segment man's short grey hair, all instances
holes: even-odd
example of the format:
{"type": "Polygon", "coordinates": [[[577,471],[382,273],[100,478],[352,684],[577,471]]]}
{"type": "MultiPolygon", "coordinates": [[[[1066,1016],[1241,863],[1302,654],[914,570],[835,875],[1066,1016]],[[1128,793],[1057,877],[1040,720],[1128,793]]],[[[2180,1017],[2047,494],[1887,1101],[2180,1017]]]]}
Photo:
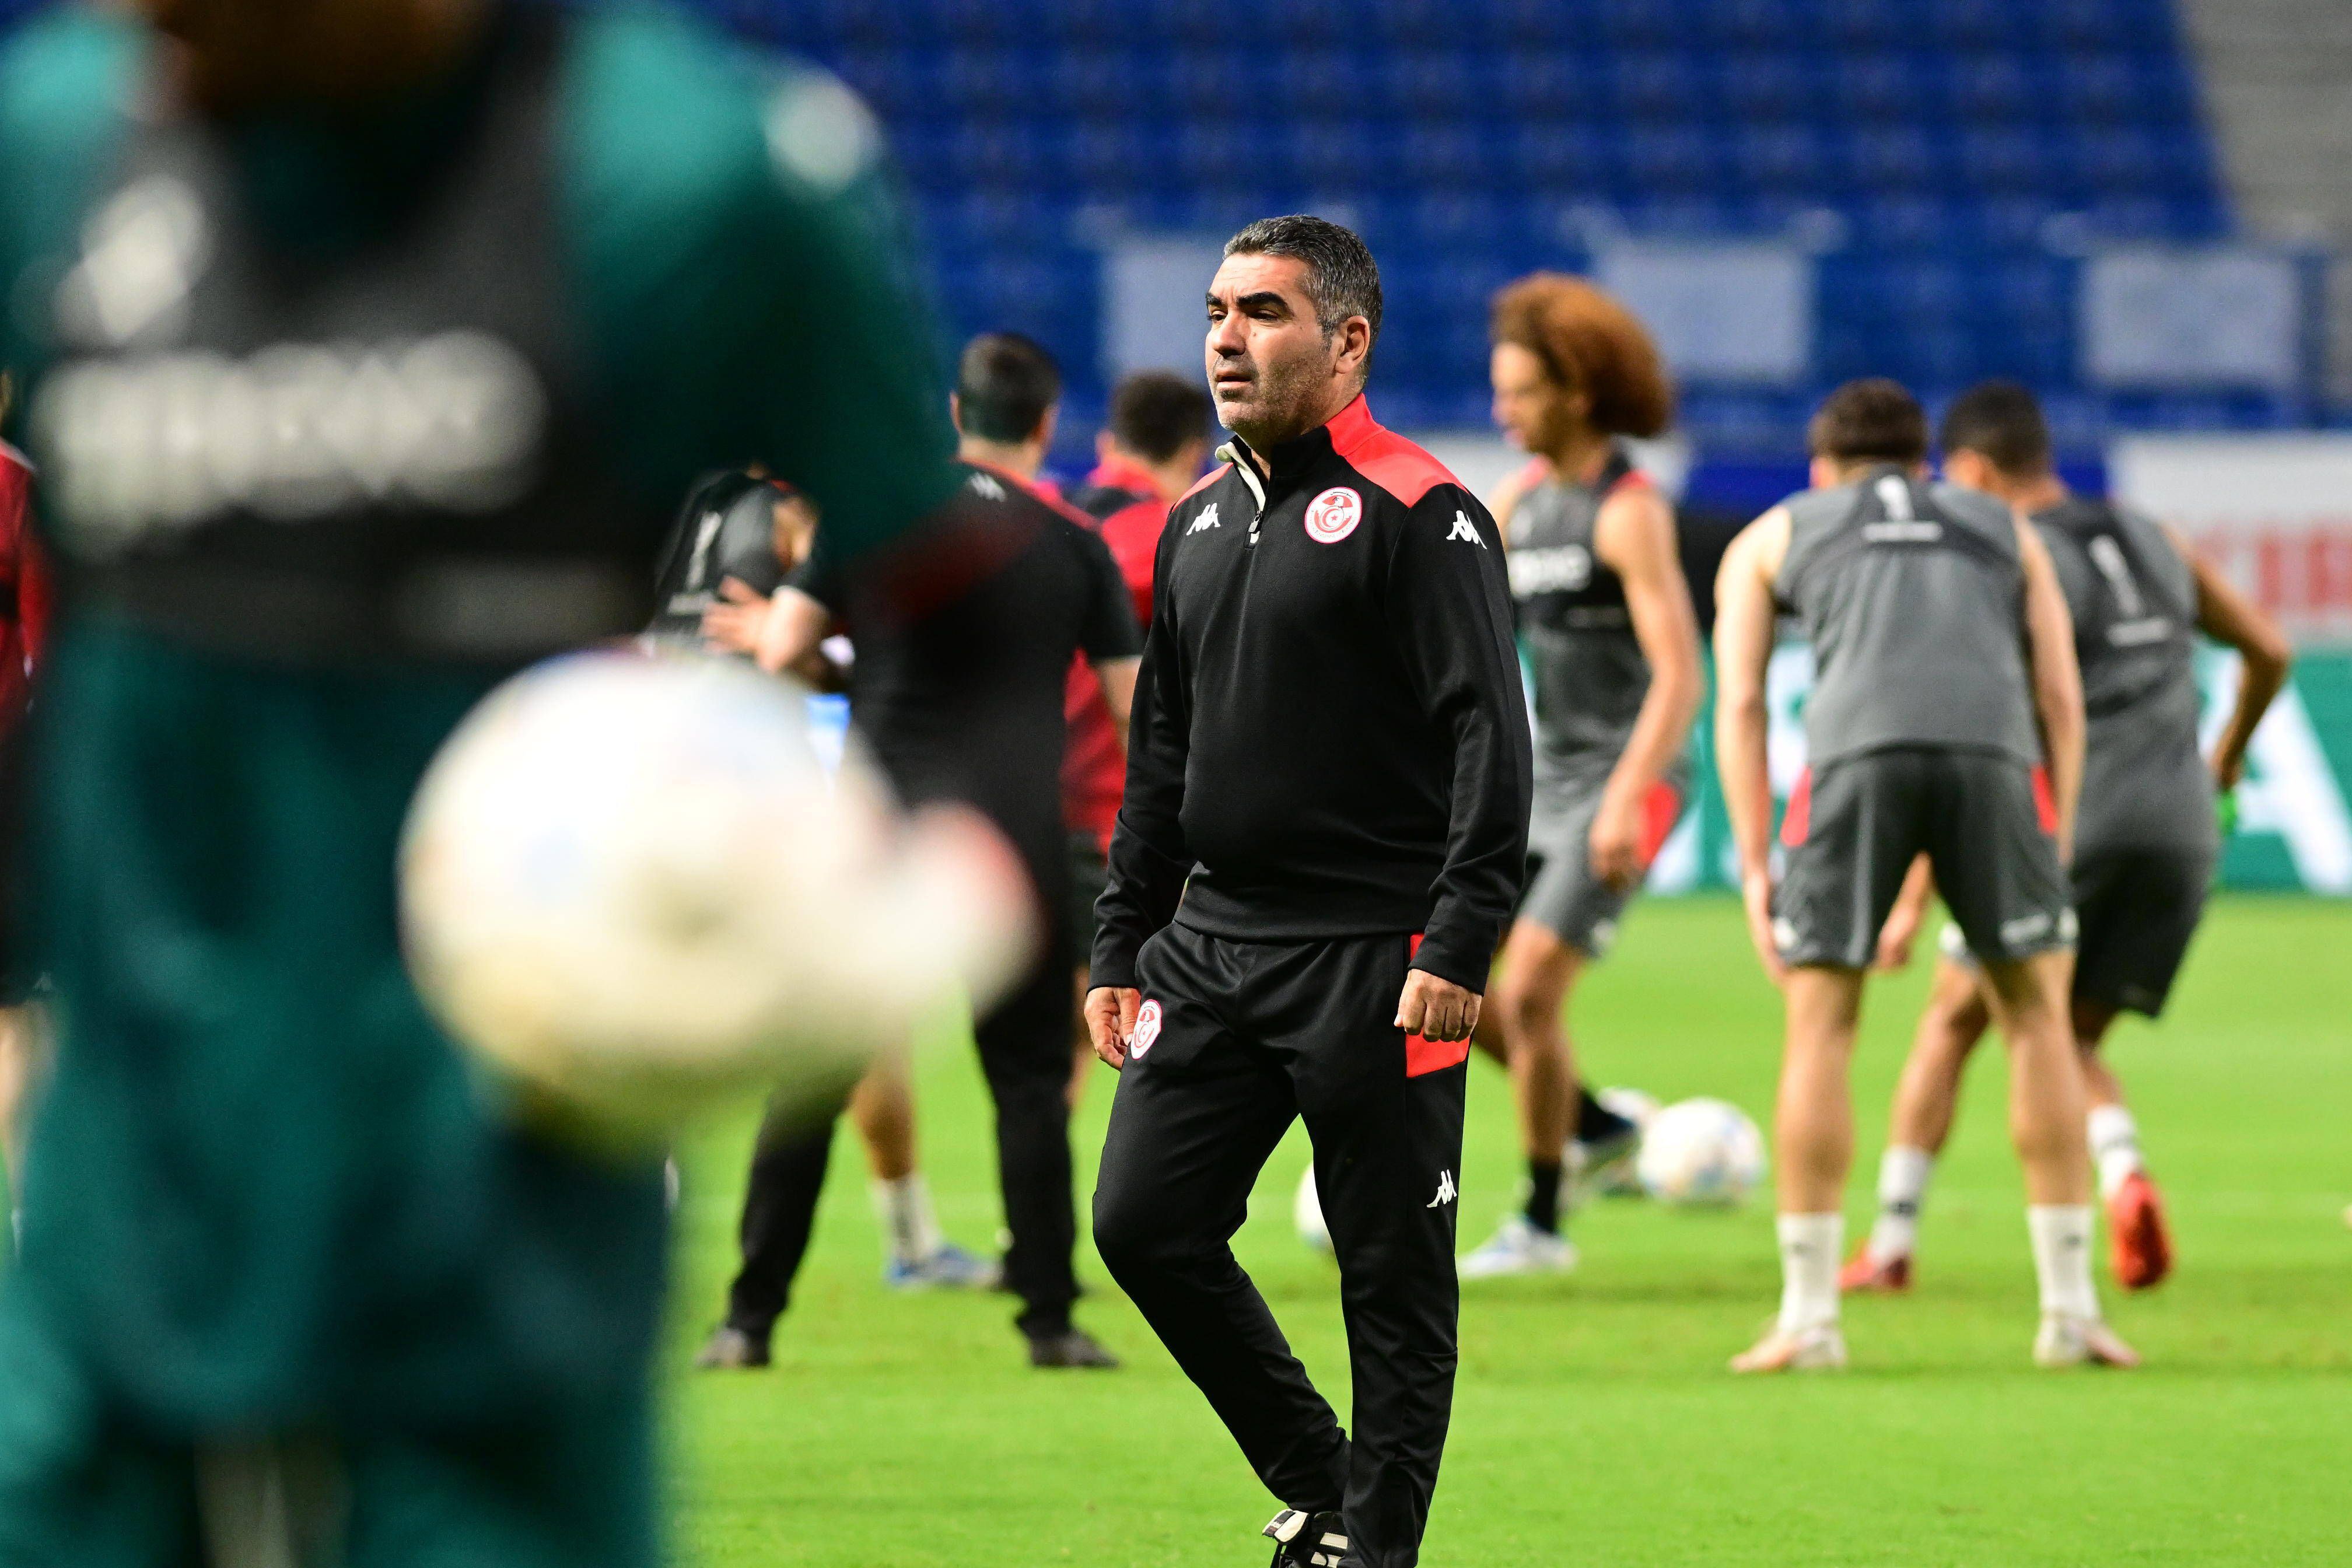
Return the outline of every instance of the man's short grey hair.
{"type": "Polygon", "coordinates": [[[1377,263],[1360,236],[1345,226],[1311,215],[1290,215],[1256,220],[1234,236],[1224,247],[1224,256],[1257,254],[1297,258],[1306,264],[1307,290],[1315,305],[1318,324],[1328,339],[1349,316],[1361,315],[1370,322],[1370,341],[1376,343],[1382,320],[1382,292],[1377,263]]]}

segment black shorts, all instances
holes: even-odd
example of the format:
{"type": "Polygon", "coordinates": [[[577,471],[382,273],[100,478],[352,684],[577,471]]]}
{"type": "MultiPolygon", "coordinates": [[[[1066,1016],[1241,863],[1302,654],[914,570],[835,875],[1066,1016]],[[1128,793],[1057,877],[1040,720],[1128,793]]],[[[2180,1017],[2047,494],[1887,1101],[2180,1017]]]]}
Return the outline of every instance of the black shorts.
{"type": "MultiPolygon", "coordinates": [[[[2160,1015],[2200,919],[2216,861],[2209,847],[2114,847],[2079,853],[2071,873],[2079,931],[2073,997],[2081,1002],[2155,1017],[2160,1015]]],[[[1974,961],[1968,942],[1957,927],[1948,927],[1941,945],[1946,955],[1963,962],[1974,961]]]]}
{"type": "Polygon", "coordinates": [[[1083,830],[1073,830],[1069,836],[1069,889],[1068,910],[1069,931],[1077,963],[1085,966],[1092,951],[1097,930],[1095,905],[1106,888],[1108,876],[1107,857],[1096,835],[1083,830]]]}
{"type": "Polygon", "coordinates": [[[1838,759],[1801,780],[1783,826],[1786,868],[1774,895],[1774,931],[1780,955],[1789,964],[1866,969],[1911,863],[1923,851],[1930,857],[1939,889],[1973,952],[1994,962],[2012,962],[2072,943],[2076,931],[2067,885],[2058,862],[2046,790],[2028,765],[1999,753],[1930,748],[1896,748],[1838,759]]]}

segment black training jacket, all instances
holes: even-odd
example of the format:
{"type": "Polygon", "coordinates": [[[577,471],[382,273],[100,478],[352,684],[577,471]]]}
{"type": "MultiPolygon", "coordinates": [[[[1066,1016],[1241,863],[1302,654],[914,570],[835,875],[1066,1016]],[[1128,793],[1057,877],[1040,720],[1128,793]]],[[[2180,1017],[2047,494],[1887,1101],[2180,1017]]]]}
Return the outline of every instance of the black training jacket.
{"type": "Polygon", "coordinates": [[[1415,966],[1480,992],[1523,878],[1531,791],[1529,728],[1512,634],[1512,611],[1498,531],[1484,506],[1427,453],[1375,423],[1360,396],[1324,426],[1260,457],[1236,439],[1219,454],[1229,460],[1171,508],[1156,558],[1152,608],[1131,722],[1129,768],[1092,960],[1094,984],[1133,986],[1138,949],[1171,919],[1204,933],[1241,940],[1308,940],[1392,932],[1423,934],[1415,966]]]}

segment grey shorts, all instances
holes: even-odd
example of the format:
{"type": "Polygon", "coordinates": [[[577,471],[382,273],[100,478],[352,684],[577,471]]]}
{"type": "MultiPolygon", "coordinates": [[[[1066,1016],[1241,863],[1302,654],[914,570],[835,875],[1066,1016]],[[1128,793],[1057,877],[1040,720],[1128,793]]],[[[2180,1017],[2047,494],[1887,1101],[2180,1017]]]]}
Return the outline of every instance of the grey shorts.
{"type": "Polygon", "coordinates": [[[1994,962],[2012,962],[2072,943],[2076,931],[2067,885],[2057,858],[2046,793],[2028,765],[1999,753],[1902,747],[1843,758],[1804,776],[1783,823],[1786,870],[1774,894],[1774,931],[1782,959],[1791,964],[1864,969],[1914,858],[1927,853],[1941,892],[1973,952],[1994,962]]]}
{"type": "MultiPolygon", "coordinates": [[[[2213,873],[2215,858],[2210,847],[2113,847],[2079,853],[2070,877],[2079,931],[2073,994],[2075,1000],[2155,1017],[2161,1013],[2200,921],[2213,873]]],[[[1941,946],[1947,957],[1972,963],[1970,948],[1957,925],[1946,927],[1941,946]]]]}
{"type": "Polygon", "coordinates": [[[1096,932],[1095,904],[1107,887],[1108,870],[1107,858],[1098,839],[1091,833],[1074,829],[1069,836],[1069,938],[1081,967],[1091,952],[1096,932]]]}
{"type": "MultiPolygon", "coordinates": [[[[1590,832],[1607,783],[1606,777],[1570,786],[1550,786],[1552,798],[1541,799],[1530,825],[1528,869],[1517,918],[1540,926],[1591,960],[1606,955],[1633,890],[1615,889],[1595,872],[1590,858],[1590,832]]],[[[1680,816],[1685,790],[1679,776],[1660,780],[1644,804],[1643,864],[1653,859],[1680,816]]]]}

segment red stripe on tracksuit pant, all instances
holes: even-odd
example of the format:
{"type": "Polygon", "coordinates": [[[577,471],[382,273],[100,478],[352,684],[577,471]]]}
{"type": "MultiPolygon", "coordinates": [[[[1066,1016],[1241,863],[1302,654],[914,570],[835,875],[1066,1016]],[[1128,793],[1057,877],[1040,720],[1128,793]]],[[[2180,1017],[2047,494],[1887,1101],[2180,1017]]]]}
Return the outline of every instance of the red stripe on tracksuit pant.
{"type": "Polygon", "coordinates": [[[1460,1045],[1430,1044],[1421,1063],[1393,1020],[1412,951],[1406,934],[1255,942],[1202,934],[1178,921],[1148,941],[1136,965],[1147,1009],[1118,1086],[1094,1203],[1094,1239],[1111,1272],[1225,1423],[1264,1483],[1284,1505],[1312,1510],[1344,1509],[1352,1555],[1368,1568],[1413,1568],[1447,1431],[1456,1359],[1455,1217],[1466,1071],[1460,1045]],[[1312,1140],[1319,1195],[1340,1268],[1353,1382],[1353,1442],[1311,1383],[1229,1245],[1263,1164],[1295,1118],[1303,1116],[1312,1140]]]}

